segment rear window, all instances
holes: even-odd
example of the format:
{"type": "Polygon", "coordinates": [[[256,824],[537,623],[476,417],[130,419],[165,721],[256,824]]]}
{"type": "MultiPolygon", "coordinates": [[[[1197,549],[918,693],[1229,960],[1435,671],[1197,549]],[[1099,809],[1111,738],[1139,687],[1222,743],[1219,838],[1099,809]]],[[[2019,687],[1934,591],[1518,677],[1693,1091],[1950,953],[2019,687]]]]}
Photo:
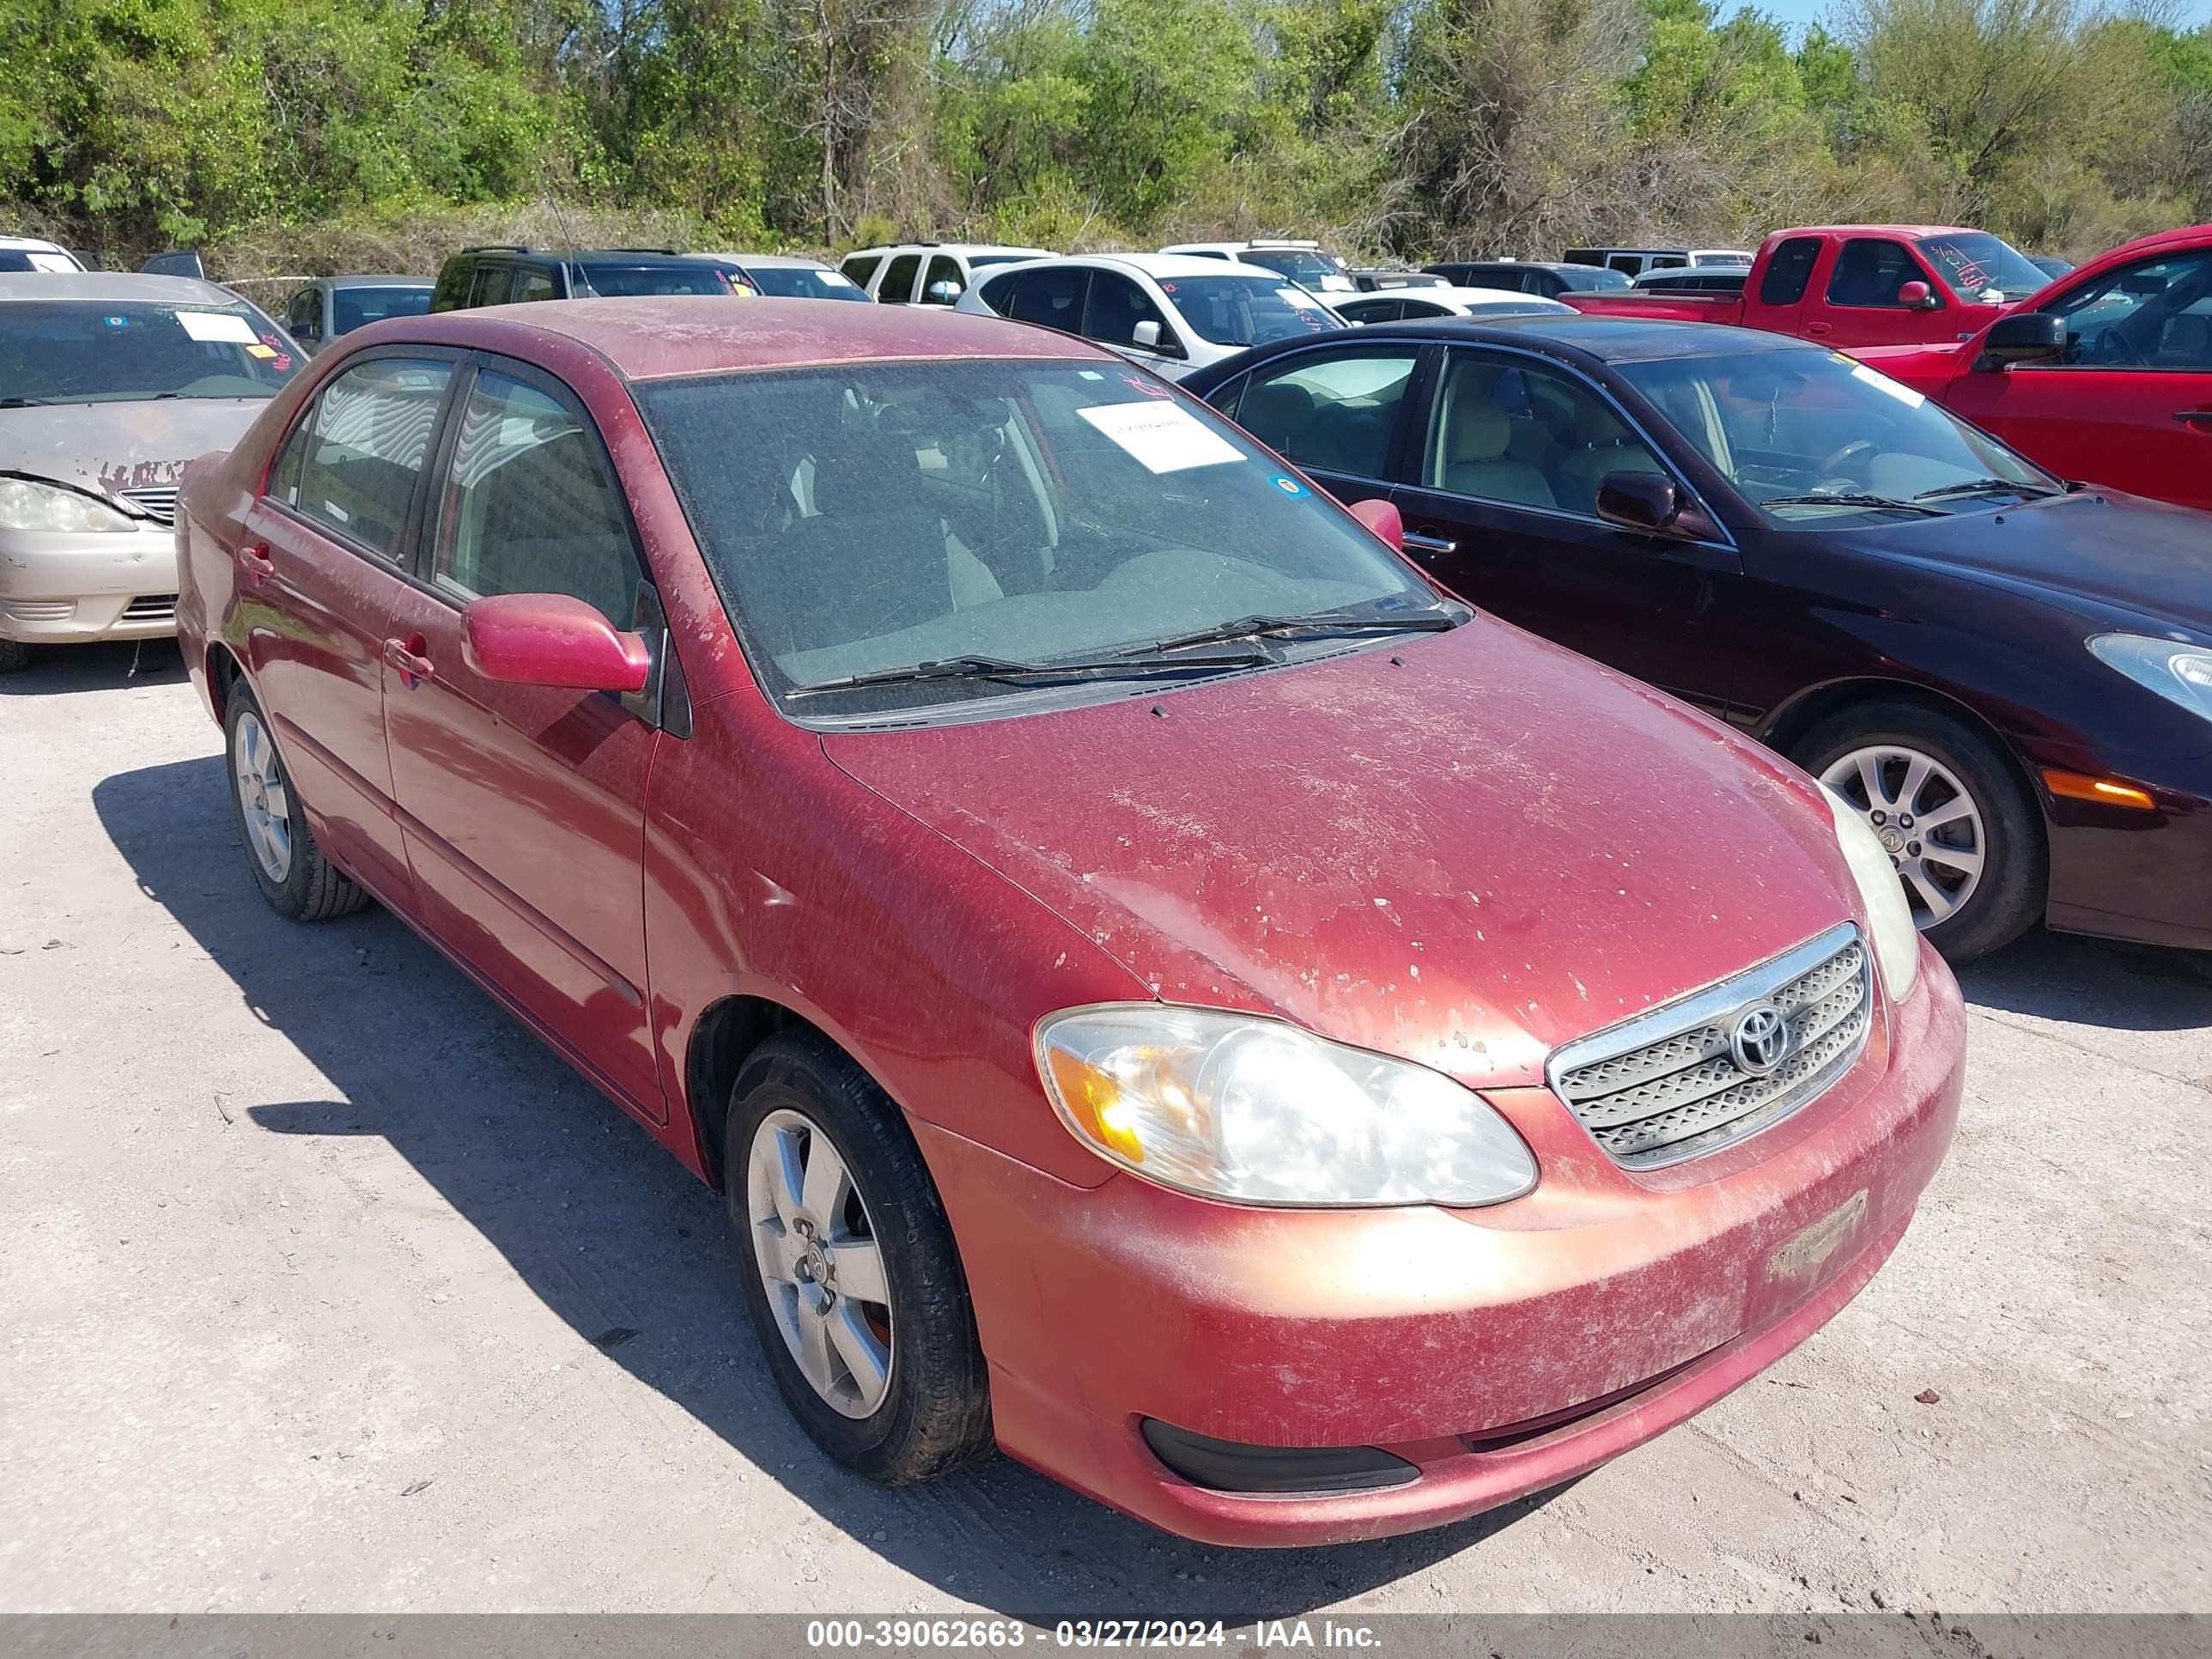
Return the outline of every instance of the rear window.
{"type": "Polygon", "coordinates": [[[426,314],[432,294],[428,288],[410,285],[368,288],[343,288],[333,290],[332,305],[337,332],[343,333],[390,318],[426,314]]]}
{"type": "Polygon", "coordinates": [[[1264,278],[1227,275],[1174,277],[1159,281],[1159,289],[1200,337],[1213,344],[1241,347],[1328,331],[1338,325],[1337,320],[1319,301],[1296,286],[1264,278]]]}
{"type": "Polygon", "coordinates": [[[580,269],[592,292],[604,298],[688,295],[728,295],[734,291],[727,276],[712,265],[670,264],[630,264],[586,263],[580,269]]]}
{"type": "Polygon", "coordinates": [[[39,404],[144,401],[157,398],[264,398],[273,395],[297,369],[291,347],[270,320],[252,307],[42,301],[0,303],[0,407],[39,404]]]}

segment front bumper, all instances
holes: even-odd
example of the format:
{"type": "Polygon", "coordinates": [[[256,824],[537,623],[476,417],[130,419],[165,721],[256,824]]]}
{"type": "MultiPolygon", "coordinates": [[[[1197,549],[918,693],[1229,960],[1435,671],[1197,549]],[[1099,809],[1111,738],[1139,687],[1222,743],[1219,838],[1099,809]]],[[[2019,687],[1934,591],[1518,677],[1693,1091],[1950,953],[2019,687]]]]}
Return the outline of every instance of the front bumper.
{"type": "Polygon", "coordinates": [[[958,1237],[992,1377],[994,1421],[1001,1449],[1082,1492],[1175,1533],[1224,1546],[1304,1546],[1384,1535],[1451,1522],[1571,1479],[1697,1413],[1785,1352],[1843,1307],[1893,1249],[1949,1142],[1960,1097],[1965,1019],[1949,972],[1923,947],[1922,986],[1874,1034],[1858,1066],[1818,1101],[1740,1145],[1671,1169],[1632,1176],[1599,1152],[1547,1090],[1492,1093],[1536,1152],[1544,1174],[1534,1194],[1490,1210],[1268,1211],[1192,1200],[1124,1175],[1079,1190],[929,1125],[914,1124],[958,1237]],[[1419,1471],[1395,1487],[1322,1495],[1212,1491],[1174,1474],[1144,1442],[1144,1419],[1248,1447],[1381,1447],[1419,1471]]]}
{"type": "Polygon", "coordinates": [[[36,644],[161,637],[174,634],[178,578],[173,533],[167,525],[148,524],[132,531],[106,533],[0,531],[0,636],[36,644]]]}
{"type": "Polygon", "coordinates": [[[2050,882],[2045,920],[2056,929],[2170,946],[2212,950],[2212,756],[2188,761],[2136,761],[2101,753],[2063,754],[2045,763],[2130,782],[2151,793],[2154,811],[2045,796],[2045,804],[2050,852],[2050,882]]]}

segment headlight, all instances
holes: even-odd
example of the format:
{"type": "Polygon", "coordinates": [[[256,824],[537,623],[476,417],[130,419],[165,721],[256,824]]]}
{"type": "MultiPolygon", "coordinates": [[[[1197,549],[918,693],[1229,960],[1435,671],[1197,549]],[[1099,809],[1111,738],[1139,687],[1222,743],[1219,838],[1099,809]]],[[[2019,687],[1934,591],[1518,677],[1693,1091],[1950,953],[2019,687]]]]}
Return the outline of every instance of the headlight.
{"type": "Polygon", "coordinates": [[[1857,809],[1826,785],[1822,784],[1840,848],[1865,905],[1872,932],[1872,944],[1890,1000],[1896,1002],[1908,995],[1917,980],[1919,938],[1899,876],[1887,852],[1857,809]]]}
{"type": "Polygon", "coordinates": [[[1170,1188],[1267,1206],[1490,1205],[1524,1194],[1537,1182],[1535,1160],[1514,1131],[1481,1097],[1439,1073],[1417,1065],[1335,1044],[1273,1020],[1148,1003],[1077,1009],[1042,1021],[1035,1036],[1039,1072],[1058,1112],[1078,1137],[1112,1162],[1170,1188]]]}
{"type": "Polygon", "coordinates": [[[2168,640],[2121,633],[2094,636],[2087,641],[2088,649],[2106,665],[2155,694],[2207,720],[2212,720],[2212,649],[2168,640]]]}
{"type": "Polygon", "coordinates": [[[0,527],[16,530],[106,532],[134,531],[137,526],[130,517],[81,490],[18,477],[0,477],[0,527]]]}

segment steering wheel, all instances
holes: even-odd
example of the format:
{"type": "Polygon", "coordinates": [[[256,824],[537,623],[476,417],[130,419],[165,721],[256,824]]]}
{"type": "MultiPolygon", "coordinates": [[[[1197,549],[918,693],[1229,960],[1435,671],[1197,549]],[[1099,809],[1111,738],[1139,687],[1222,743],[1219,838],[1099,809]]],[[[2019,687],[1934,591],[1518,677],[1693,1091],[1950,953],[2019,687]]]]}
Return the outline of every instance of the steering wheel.
{"type": "Polygon", "coordinates": [[[1820,460],[1815,471],[1822,476],[1823,482],[1843,473],[1844,468],[1872,454],[1875,449],[1874,441],[1865,439],[1849,441],[1820,460]]]}
{"type": "Polygon", "coordinates": [[[2089,356],[2092,361],[2098,363],[2124,366],[2148,366],[2148,359],[2114,327],[2108,326],[2099,331],[2094,337],[2089,356]]]}

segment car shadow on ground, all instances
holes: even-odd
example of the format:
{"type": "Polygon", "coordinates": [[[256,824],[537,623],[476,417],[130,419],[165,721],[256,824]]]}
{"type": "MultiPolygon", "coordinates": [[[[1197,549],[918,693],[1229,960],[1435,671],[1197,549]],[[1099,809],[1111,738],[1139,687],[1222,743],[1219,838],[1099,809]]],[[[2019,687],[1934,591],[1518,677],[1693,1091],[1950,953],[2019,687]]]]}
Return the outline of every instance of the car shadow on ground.
{"type": "Polygon", "coordinates": [[[154,685],[182,683],[186,677],[179,649],[173,637],[138,641],[100,641],[79,645],[33,647],[26,666],[0,676],[0,696],[62,696],[133,684],[154,685]]]}
{"type": "Polygon", "coordinates": [[[1023,1618],[1165,1616],[1248,1624],[1340,1601],[1470,1547],[1556,1495],[1547,1493],[1452,1527],[1396,1540],[1303,1551],[1231,1552],[1190,1544],[1116,1515],[1003,1458],[923,1487],[875,1487],[826,1461],[787,1417],[752,1339],[726,1251],[721,1201],[395,918],[374,908],[338,923],[301,927],[276,916],[259,898],[234,836],[220,759],[207,757],[108,776],[92,793],[101,823],[143,887],[233,979],[249,1007],[325,1074],[341,1099],[230,1103],[264,1130],[293,1136],[380,1136],[501,1253],[528,1288],[603,1355],[678,1405],[830,1522],[899,1567],[963,1600],[1023,1618]],[[435,1086],[425,1087],[419,1065],[434,1062],[435,1086]]]}
{"type": "Polygon", "coordinates": [[[2212,1026],[2212,952],[2189,951],[2055,933],[2038,928],[2000,952],[1958,971],[1961,989],[1971,1004],[2045,1018],[2142,1032],[2184,1030],[2212,1026]]]}

